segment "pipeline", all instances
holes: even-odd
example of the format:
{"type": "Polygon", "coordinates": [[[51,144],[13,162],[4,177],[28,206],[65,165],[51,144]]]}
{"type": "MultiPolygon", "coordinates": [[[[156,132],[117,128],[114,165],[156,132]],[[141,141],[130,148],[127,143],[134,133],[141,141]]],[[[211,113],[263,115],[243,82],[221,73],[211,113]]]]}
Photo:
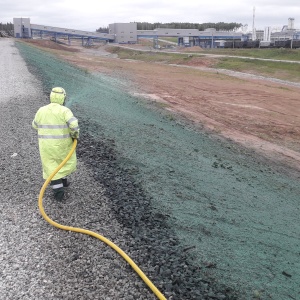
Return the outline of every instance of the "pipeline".
{"type": "Polygon", "coordinates": [[[69,159],[75,150],[77,145],[77,141],[75,138],[71,150],[69,153],[59,166],[57,167],[44,183],[40,191],[38,202],[40,212],[45,220],[53,226],[63,230],[76,232],[92,236],[100,240],[105,243],[113,249],[125,259],[141,278],[145,283],[160,300],[166,300],[165,296],[161,293],[149,279],[142,271],[127,254],[116,245],[112,242],[103,236],[99,234],[89,230],[59,224],[48,217],[44,210],[43,205],[43,198],[45,191],[46,187],[47,187],[51,180],[55,175],[64,165],[69,159]]]}

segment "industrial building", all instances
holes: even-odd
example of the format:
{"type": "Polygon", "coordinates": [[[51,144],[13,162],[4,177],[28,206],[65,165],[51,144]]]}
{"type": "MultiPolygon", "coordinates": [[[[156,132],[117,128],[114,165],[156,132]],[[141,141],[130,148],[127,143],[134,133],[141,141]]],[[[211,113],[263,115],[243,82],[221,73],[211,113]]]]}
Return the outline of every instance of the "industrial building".
{"type": "Polygon", "coordinates": [[[100,40],[109,41],[113,42],[115,40],[115,36],[111,34],[84,31],[64,28],[33,24],[30,23],[30,18],[13,18],[14,28],[14,36],[17,38],[30,38],[39,37],[41,38],[46,37],[50,37],[56,41],[57,39],[62,38],[66,38],[70,44],[72,39],[82,39],[82,44],[91,44],[93,40],[100,40]]]}
{"type": "MultiPolygon", "coordinates": [[[[226,41],[234,42],[252,40],[253,34],[245,34],[241,32],[227,31],[217,31],[213,27],[202,31],[195,29],[175,29],[159,28],[152,30],[137,30],[137,23],[117,23],[109,24],[109,32],[105,33],[91,32],[64,28],[40,25],[30,23],[30,18],[14,18],[14,36],[17,38],[40,38],[49,37],[55,41],[60,38],[67,39],[70,45],[72,39],[81,39],[83,45],[91,45],[95,40],[123,44],[131,44],[138,43],[139,38],[148,38],[153,39],[154,45],[158,45],[158,39],[162,37],[178,37],[178,45],[189,46],[200,46],[204,48],[208,48],[223,47],[226,41]]],[[[264,31],[255,31],[255,40],[266,44],[271,43],[277,40],[300,40],[300,31],[294,30],[294,19],[290,17],[288,25],[283,27],[281,31],[272,33],[270,27],[266,27],[264,31]]]]}
{"type": "MultiPolygon", "coordinates": [[[[300,40],[300,31],[294,28],[294,18],[289,18],[288,21],[288,25],[284,25],[280,31],[273,31],[272,33],[272,28],[270,27],[266,27],[265,30],[258,30],[254,33],[256,33],[256,40],[261,41],[259,42],[263,45],[275,44],[273,43],[280,41],[296,40],[300,40]]],[[[252,40],[252,33],[247,35],[248,39],[252,40]]]]}

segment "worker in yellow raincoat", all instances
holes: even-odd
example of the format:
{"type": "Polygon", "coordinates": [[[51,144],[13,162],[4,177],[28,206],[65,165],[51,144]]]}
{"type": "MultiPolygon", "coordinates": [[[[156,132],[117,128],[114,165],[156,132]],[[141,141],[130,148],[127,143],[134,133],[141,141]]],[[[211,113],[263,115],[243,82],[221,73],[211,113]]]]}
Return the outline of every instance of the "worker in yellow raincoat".
{"type": "MultiPolygon", "coordinates": [[[[47,179],[51,174],[65,158],[72,148],[73,140],[79,138],[79,131],[78,120],[74,116],[71,110],[63,105],[66,98],[66,93],[64,89],[60,87],[54,87],[50,94],[50,104],[42,107],[38,110],[32,123],[33,128],[37,129],[38,133],[39,148],[43,172],[43,178],[47,179]]],[[[75,171],[77,162],[76,153],[75,150],[73,154],[67,162],[52,179],[51,184],[54,194],[55,199],[62,200],[64,196],[64,188],[69,185],[66,176],[75,171]]]]}

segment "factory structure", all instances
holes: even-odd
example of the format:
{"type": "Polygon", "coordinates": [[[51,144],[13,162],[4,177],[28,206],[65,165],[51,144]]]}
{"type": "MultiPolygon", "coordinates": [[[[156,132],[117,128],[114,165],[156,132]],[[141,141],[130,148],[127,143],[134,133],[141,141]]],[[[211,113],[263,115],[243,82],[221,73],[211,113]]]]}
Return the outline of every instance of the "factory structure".
{"type": "Polygon", "coordinates": [[[178,45],[185,46],[199,46],[205,48],[210,48],[223,47],[229,43],[234,46],[247,41],[251,41],[257,45],[267,46],[279,41],[300,40],[300,31],[294,28],[294,18],[288,18],[288,25],[283,26],[282,30],[277,32],[272,32],[271,27],[267,27],[261,31],[253,29],[252,33],[247,33],[232,31],[217,31],[213,27],[200,32],[198,29],[177,29],[159,28],[152,30],[137,30],[137,23],[117,23],[109,24],[109,28],[108,33],[91,32],[57,27],[33,24],[30,23],[30,18],[13,18],[14,28],[14,34],[15,38],[50,38],[55,41],[62,39],[67,40],[70,45],[73,39],[81,39],[83,45],[90,45],[96,41],[103,41],[107,43],[132,44],[138,43],[139,39],[144,38],[153,39],[154,46],[158,45],[158,39],[168,37],[177,37],[178,45]]]}

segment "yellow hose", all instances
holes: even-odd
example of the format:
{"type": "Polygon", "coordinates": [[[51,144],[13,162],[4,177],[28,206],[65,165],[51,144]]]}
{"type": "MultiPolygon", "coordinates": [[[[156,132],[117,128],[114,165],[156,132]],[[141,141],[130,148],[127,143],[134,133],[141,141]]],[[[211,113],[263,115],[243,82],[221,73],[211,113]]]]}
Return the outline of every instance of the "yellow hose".
{"type": "Polygon", "coordinates": [[[69,159],[75,150],[77,145],[77,141],[78,140],[74,139],[73,145],[71,150],[67,156],[63,161],[53,172],[47,179],[41,188],[38,201],[39,209],[44,219],[49,223],[55,227],[59,228],[63,230],[76,232],[86,234],[97,238],[107,244],[123,257],[131,266],[137,273],[146,284],[160,300],[167,300],[164,296],[155,286],[142,271],[131,259],[127,254],[112,242],[106,238],[92,231],[79,228],[62,225],[54,221],[48,217],[44,210],[43,205],[43,197],[45,190],[47,186],[55,175],[64,165],[69,159]]]}

